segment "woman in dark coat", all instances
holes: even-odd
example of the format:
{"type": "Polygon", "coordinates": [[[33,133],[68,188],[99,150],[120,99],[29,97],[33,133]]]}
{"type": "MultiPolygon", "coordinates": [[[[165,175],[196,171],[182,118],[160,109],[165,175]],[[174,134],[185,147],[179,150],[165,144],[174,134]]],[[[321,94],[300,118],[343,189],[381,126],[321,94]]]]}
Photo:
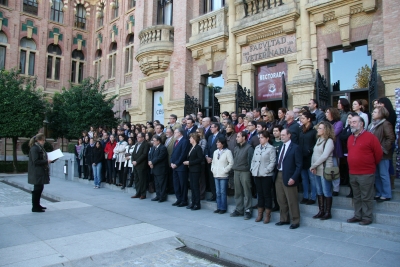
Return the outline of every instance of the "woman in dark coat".
{"type": "Polygon", "coordinates": [[[357,113],[352,112],[348,114],[347,119],[346,127],[343,129],[339,136],[339,138],[342,144],[342,147],[344,160],[340,167],[340,175],[343,179],[343,183],[341,182],[344,185],[348,184],[350,188],[350,193],[345,197],[349,198],[353,198],[353,194],[352,189],[349,182],[349,171],[348,167],[347,158],[348,154],[347,141],[351,134],[352,134],[350,126],[350,121],[352,117],[358,115],[357,113]]]}
{"type": "Polygon", "coordinates": [[[104,158],[105,158],[104,154],[104,150],[102,146],[100,141],[96,141],[96,142],[92,150],[91,156],[91,160],[94,178],[94,186],[95,190],[100,188],[102,168],[102,163],[104,158]]]}
{"type": "Polygon", "coordinates": [[[195,210],[199,210],[201,208],[200,201],[200,194],[199,181],[201,173],[202,165],[203,159],[204,161],[204,156],[202,148],[198,145],[200,138],[197,133],[193,133],[188,136],[191,136],[189,140],[192,146],[188,154],[187,161],[184,161],[183,164],[188,166],[189,171],[190,189],[191,187],[192,196],[191,205],[187,205],[187,209],[195,210]]]}
{"type": "Polygon", "coordinates": [[[308,111],[304,111],[300,117],[302,125],[299,137],[299,145],[302,150],[303,160],[303,164],[302,168],[301,173],[303,188],[303,198],[300,203],[310,205],[315,204],[316,200],[316,189],[315,178],[313,174],[309,170],[311,163],[311,157],[313,153],[313,149],[315,145],[317,132],[314,128],[312,121],[316,120],[315,119],[315,114],[313,114],[308,111]],[[311,195],[309,195],[309,183],[311,187],[311,195]]]}
{"type": "Polygon", "coordinates": [[[48,160],[46,151],[44,150],[45,136],[44,134],[39,134],[34,137],[30,139],[29,146],[30,146],[28,166],[28,183],[34,185],[34,188],[32,192],[32,212],[44,212],[46,208],[40,205],[40,199],[44,188],[44,184],[49,184],[50,180],[49,173],[49,165],[52,161],[48,160]]]}

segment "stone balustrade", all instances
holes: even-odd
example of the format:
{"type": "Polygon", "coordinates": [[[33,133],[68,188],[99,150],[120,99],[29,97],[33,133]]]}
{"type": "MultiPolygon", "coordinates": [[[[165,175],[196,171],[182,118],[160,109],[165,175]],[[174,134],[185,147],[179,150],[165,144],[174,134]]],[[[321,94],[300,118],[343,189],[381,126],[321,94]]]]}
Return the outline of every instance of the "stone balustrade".
{"type": "Polygon", "coordinates": [[[205,36],[209,36],[210,34],[219,33],[224,33],[227,29],[227,8],[222,8],[217,10],[203,15],[191,20],[190,22],[192,29],[192,35],[191,39],[195,38],[199,35],[205,36]]]}
{"type": "Polygon", "coordinates": [[[174,30],[173,26],[165,25],[156,25],[147,28],[143,30],[139,33],[139,37],[141,46],[147,44],[157,42],[173,42],[174,30]]]}
{"type": "Polygon", "coordinates": [[[247,0],[243,1],[240,1],[243,6],[242,9],[244,13],[244,17],[250,16],[266,10],[274,8],[280,6],[284,4],[284,0],[247,0]]]}

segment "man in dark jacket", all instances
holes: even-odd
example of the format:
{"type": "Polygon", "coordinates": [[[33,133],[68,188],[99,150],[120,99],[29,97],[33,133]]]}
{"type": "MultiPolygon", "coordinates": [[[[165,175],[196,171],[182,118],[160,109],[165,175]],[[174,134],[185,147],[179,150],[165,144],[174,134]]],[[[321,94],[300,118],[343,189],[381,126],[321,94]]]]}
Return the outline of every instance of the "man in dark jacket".
{"type": "Polygon", "coordinates": [[[137,138],[137,143],[133,152],[131,156],[132,163],[134,167],[133,169],[135,178],[136,194],[130,198],[135,198],[146,199],[146,192],[148,172],[148,163],[147,158],[148,160],[149,144],[145,140],[145,133],[138,133],[137,138]]]}
{"type": "Polygon", "coordinates": [[[188,205],[188,199],[187,195],[188,191],[188,171],[187,167],[183,163],[186,159],[188,154],[189,144],[188,140],[184,136],[184,129],[180,128],[179,129],[175,129],[174,134],[175,139],[174,148],[171,156],[170,165],[173,170],[173,177],[174,189],[177,200],[172,205],[174,206],[183,207],[188,205]]]}
{"type": "Polygon", "coordinates": [[[94,180],[92,165],[93,163],[92,157],[93,159],[93,151],[95,143],[93,138],[90,138],[89,144],[86,148],[85,151],[85,156],[86,160],[85,164],[87,164],[88,174],[88,180],[94,180]]]}
{"type": "Polygon", "coordinates": [[[300,219],[300,214],[298,198],[297,184],[300,176],[302,165],[302,155],[300,147],[298,145],[291,141],[291,132],[287,129],[283,129],[281,132],[281,138],[283,145],[277,157],[277,169],[278,171],[276,181],[275,180],[278,201],[280,208],[280,222],[275,224],[279,226],[287,224],[290,224],[289,212],[292,218],[292,223],[289,229],[295,229],[299,227],[300,219]]]}
{"type": "Polygon", "coordinates": [[[166,148],[162,143],[161,137],[156,135],[152,137],[153,142],[153,146],[150,150],[148,160],[148,164],[154,177],[155,186],[156,190],[156,197],[151,200],[153,201],[163,202],[166,200],[167,196],[166,192],[167,176],[168,153],[166,148]]]}
{"type": "Polygon", "coordinates": [[[249,122],[247,127],[248,133],[247,143],[251,145],[253,148],[253,149],[260,144],[258,137],[257,128],[257,123],[256,121],[252,121],[250,122],[249,122]]]}
{"type": "Polygon", "coordinates": [[[234,161],[235,163],[233,167],[234,173],[235,199],[236,207],[234,212],[229,215],[232,217],[245,216],[245,219],[250,219],[252,211],[252,180],[250,171],[251,161],[254,153],[254,149],[251,145],[246,142],[247,136],[246,132],[239,132],[236,137],[237,145],[234,150],[233,155],[234,161]]]}

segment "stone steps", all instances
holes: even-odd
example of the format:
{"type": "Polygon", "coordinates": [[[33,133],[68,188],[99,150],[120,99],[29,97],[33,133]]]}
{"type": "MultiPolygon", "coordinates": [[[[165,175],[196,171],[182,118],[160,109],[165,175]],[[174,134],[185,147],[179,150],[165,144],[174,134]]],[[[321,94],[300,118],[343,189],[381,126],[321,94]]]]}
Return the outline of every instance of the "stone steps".
{"type": "MultiPolygon", "coordinates": [[[[400,201],[400,182],[395,182],[395,186],[396,188],[392,190],[392,200],[395,200],[400,201]]],[[[345,196],[349,194],[350,192],[350,188],[347,186],[341,186],[340,189],[339,196],[345,196]]]]}
{"type": "MultiPolygon", "coordinates": [[[[301,218],[301,225],[323,229],[356,234],[362,236],[380,238],[393,241],[400,242],[400,201],[394,200],[381,203],[374,203],[374,220],[372,224],[367,226],[361,226],[357,223],[353,224],[347,223],[346,220],[354,216],[354,210],[352,204],[352,199],[344,197],[348,194],[348,186],[341,186],[340,195],[333,198],[332,219],[323,221],[318,219],[311,218],[318,212],[318,208],[317,204],[311,205],[300,204],[301,218]]],[[[127,188],[123,190],[116,186],[103,183],[102,187],[122,192],[131,195],[135,194],[135,188],[127,188]]],[[[202,209],[216,210],[216,202],[203,201],[201,201],[202,209]]],[[[233,212],[235,208],[234,197],[228,197],[228,213],[233,212]]],[[[273,212],[271,218],[271,223],[275,223],[279,221],[279,212],[273,212]]],[[[176,199],[174,195],[169,195],[167,200],[172,204],[176,199]]],[[[82,183],[92,185],[94,182],[76,178],[82,183]]],[[[257,210],[253,210],[253,216],[251,220],[254,220],[257,214],[257,210]]],[[[153,198],[156,194],[147,193],[147,198],[153,198]]],[[[303,197],[299,192],[299,200],[303,197]]],[[[253,199],[253,203],[256,204],[256,199],[253,199]]],[[[400,183],[397,187],[400,188],[400,183]]]]}

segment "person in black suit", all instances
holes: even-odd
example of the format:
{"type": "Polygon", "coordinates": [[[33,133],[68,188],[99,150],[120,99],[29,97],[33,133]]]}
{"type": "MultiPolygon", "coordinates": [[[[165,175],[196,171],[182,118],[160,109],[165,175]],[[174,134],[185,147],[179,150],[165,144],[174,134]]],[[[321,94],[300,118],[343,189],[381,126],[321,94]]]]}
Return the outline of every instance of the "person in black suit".
{"type": "Polygon", "coordinates": [[[190,117],[189,116],[186,120],[185,137],[185,138],[189,139],[190,134],[195,133],[197,129],[197,126],[195,124],[194,119],[193,119],[190,117]]]}
{"type": "Polygon", "coordinates": [[[208,139],[212,133],[211,130],[211,121],[209,117],[206,117],[202,119],[202,125],[204,129],[204,131],[205,139],[208,140],[208,139]]]}
{"type": "Polygon", "coordinates": [[[302,153],[301,149],[298,145],[291,141],[291,132],[287,129],[283,129],[281,132],[281,138],[283,145],[278,155],[277,168],[276,188],[277,198],[280,208],[280,221],[275,225],[282,226],[280,225],[290,224],[289,212],[292,218],[292,223],[289,229],[297,229],[300,225],[300,212],[299,207],[297,186],[302,167],[302,153]]]}
{"type": "Polygon", "coordinates": [[[148,160],[148,164],[154,177],[154,180],[156,192],[156,197],[150,200],[154,201],[163,202],[167,199],[166,190],[167,177],[166,175],[168,164],[168,153],[166,147],[161,143],[163,139],[159,136],[155,135],[152,139],[153,141],[153,145],[149,153],[148,160]]]}
{"type": "Polygon", "coordinates": [[[209,201],[216,201],[216,193],[215,182],[213,174],[211,170],[211,165],[214,152],[217,149],[216,142],[220,137],[225,137],[219,132],[220,128],[220,124],[215,122],[211,124],[210,128],[211,130],[211,134],[208,139],[207,145],[205,151],[205,157],[208,164],[208,174],[210,186],[211,191],[212,195],[210,199],[207,200],[209,201]]]}
{"type": "Polygon", "coordinates": [[[134,167],[133,167],[135,179],[136,194],[130,198],[135,198],[146,199],[146,192],[148,172],[148,166],[147,162],[149,150],[150,148],[149,143],[145,141],[145,133],[138,133],[137,138],[137,143],[133,152],[131,156],[132,163],[134,167]]]}
{"type": "Polygon", "coordinates": [[[299,144],[300,127],[298,123],[294,119],[294,112],[289,110],[286,114],[285,117],[286,123],[284,128],[289,130],[291,133],[291,141],[295,143],[295,144],[299,144]]]}
{"type": "Polygon", "coordinates": [[[248,137],[247,142],[249,144],[253,147],[253,149],[259,145],[260,143],[258,137],[257,126],[257,122],[255,121],[250,121],[247,126],[248,133],[248,137]]]}
{"type": "Polygon", "coordinates": [[[187,170],[187,166],[183,165],[183,161],[186,159],[188,152],[189,144],[188,140],[184,136],[185,130],[181,128],[175,129],[174,134],[175,139],[174,148],[172,153],[170,163],[171,161],[171,167],[173,170],[173,177],[174,189],[177,200],[172,205],[174,206],[183,207],[188,205],[187,194],[188,189],[187,182],[188,184],[187,170]]]}
{"type": "Polygon", "coordinates": [[[191,205],[187,205],[187,209],[195,210],[199,210],[201,208],[200,201],[200,194],[199,181],[201,173],[202,165],[204,158],[203,151],[200,145],[197,144],[200,142],[200,136],[196,133],[192,133],[189,140],[192,147],[188,153],[187,160],[182,163],[188,166],[189,170],[189,174],[190,186],[192,194],[192,200],[191,205]]]}

